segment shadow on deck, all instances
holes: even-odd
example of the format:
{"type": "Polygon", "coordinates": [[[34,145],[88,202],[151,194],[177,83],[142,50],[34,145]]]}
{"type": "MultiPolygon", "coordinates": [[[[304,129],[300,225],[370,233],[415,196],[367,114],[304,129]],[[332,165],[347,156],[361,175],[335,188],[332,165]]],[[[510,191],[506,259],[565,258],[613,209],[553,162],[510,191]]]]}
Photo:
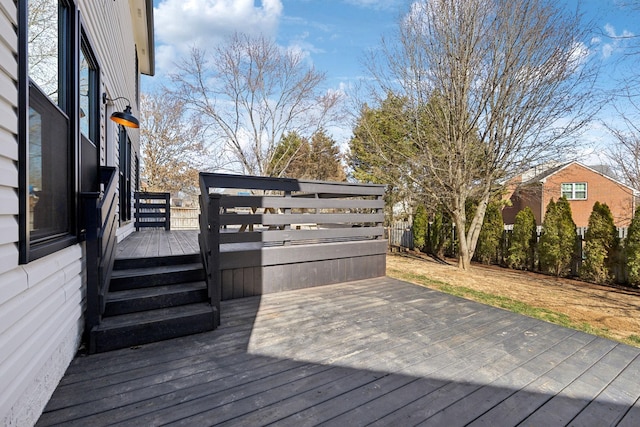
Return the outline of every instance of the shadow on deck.
{"type": "Polygon", "coordinates": [[[75,359],[50,401],[38,425],[160,425],[320,425],[503,425],[640,425],[640,349],[638,349],[389,278],[378,278],[222,302],[222,323],[216,331],[75,359]]]}

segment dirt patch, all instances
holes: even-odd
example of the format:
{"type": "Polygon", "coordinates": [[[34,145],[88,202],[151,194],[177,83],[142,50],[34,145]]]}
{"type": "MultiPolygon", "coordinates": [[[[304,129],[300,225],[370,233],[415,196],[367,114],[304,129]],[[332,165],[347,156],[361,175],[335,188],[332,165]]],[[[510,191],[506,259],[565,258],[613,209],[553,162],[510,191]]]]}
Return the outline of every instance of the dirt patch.
{"type": "Polygon", "coordinates": [[[427,277],[454,286],[464,287],[491,294],[508,297],[535,307],[544,308],[567,315],[576,323],[586,323],[595,328],[606,330],[611,338],[628,341],[629,336],[640,336],[640,290],[599,286],[571,279],[557,278],[536,273],[517,271],[499,267],[474,264],[470,271],[464,271],[457,268],[453,259],[447,264],[442,264],[422,254],[407,254],[403,255],[391,254],[387,257],[387,272],[389,276],[401,278],[402,272],[409,272],[427,277]]]}

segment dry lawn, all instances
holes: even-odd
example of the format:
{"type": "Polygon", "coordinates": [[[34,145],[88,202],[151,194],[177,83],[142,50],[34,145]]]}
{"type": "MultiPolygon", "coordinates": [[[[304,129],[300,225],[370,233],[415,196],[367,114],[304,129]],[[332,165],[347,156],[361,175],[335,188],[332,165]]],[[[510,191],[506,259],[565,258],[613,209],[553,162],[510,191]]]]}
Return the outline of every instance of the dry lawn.
{"type": "Polygon", "coordinates": [[[533,307],[545,309],[568,316],[572,326],[640,347],[640,291],[628,288],[599,286],[575,280],[557,278],[535,273],[516,271],[500,267],[475,264],[471,270],[467,272],[457,269],[454,260],[449,260],[449,264],[441,264],[424,255],[418,254],[388,254],[387,259],[387,272],[389,276],[438,289],[447,284],[459,289],[464,293],[466,288],[492,295],[506,297],[533,307]]]}

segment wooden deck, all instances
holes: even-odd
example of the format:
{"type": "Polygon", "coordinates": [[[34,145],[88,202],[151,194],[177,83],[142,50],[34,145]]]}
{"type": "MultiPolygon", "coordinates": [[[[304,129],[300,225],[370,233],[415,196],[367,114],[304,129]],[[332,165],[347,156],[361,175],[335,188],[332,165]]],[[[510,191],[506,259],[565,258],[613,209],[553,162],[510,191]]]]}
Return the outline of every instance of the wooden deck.
{"type": "Polygon", "coordinates": [[[222,302],[222,326],[215,331],[113,352],[75,358],[37,425],[197,425],[332,425],[336,426],[381,425],[509,426],[514,425],[640,425],[640,349],[490,307],[389,278],[381,278],[306,289],[222,302]]]}
{"type": "Polygon", "coordinates": [[[199,253],[198,236],[199,230],[177,230],[167,231],[157,228],[155,229],[144,229],[140,231],[134,232],[117,244],[116,251],[116,259],[123,258],[153,257],[160,256],[192,254],[199,253]]]}

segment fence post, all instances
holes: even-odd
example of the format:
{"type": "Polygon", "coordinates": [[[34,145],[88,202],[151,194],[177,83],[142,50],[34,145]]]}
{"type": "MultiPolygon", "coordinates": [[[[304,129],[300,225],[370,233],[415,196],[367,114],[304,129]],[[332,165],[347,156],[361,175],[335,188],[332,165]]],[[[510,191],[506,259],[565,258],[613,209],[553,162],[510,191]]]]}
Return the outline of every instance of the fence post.
{"type": "Polygon", "coordinates": [[[170,193],[164,193],[165,203],[165,231],[169,231],[171,227],[171,219],[170,198],[170,193]]]}
{"type": "Polygon", "coordinates": [[[135,205],[134,203],[135,211],[134,219],[135,225],[135,230],[138,231],[140,230],[140,214],[139,216],[140,208],[140,192],[135,192],[134,195],[135,205]]]}
{"type": "Polygon", "coordinates": [[[214,308],[214,321],[216,326],[220,324],[221,279],[220,264],[220,204],[221,195],[217,193],[212,194],[208,194],[208,205],[207,212],[209,252],[207,255],[209,257],[208,264],[209,268],[208,275],[208,291],[212,307],[214,308]]]}

